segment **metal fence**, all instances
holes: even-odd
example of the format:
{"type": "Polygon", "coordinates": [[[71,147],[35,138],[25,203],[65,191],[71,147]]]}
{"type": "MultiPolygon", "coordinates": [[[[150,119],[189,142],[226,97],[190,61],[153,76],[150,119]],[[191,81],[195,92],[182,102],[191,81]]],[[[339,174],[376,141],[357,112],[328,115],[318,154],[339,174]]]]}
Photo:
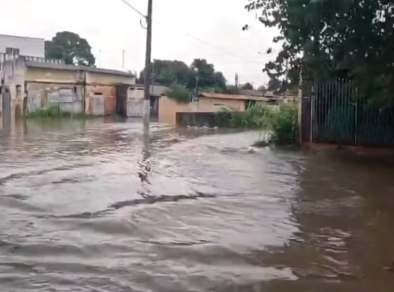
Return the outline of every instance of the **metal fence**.
{"type": "Polygon", "coordinates": [[[357,89],[353,87],[349,81],[341,79],[336,80],[313,86],[309,96],[303,98],[302,105],[302,138],[303,142],[336,144],[345,145],[353,145],[371,147],[394,147],[394,106],[390,106],[378,107],[360,99],[358,95],[357,89]]]}

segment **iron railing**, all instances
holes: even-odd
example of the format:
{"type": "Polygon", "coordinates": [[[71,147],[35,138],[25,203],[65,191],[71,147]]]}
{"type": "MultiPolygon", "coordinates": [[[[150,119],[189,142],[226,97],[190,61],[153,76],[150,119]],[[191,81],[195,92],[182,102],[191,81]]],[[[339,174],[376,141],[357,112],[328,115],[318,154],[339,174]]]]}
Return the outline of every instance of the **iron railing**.
{"type": "Polygon", "coordinates": [[[302,141],[304,142],[362,146],[371,147],[394,147],[394,106],[390,105],[380,107],[362,100],[359,98],[357,89],[348,81],[343,79],[336,80],[313,86],[310,95],[302,99],[302,141]]]}

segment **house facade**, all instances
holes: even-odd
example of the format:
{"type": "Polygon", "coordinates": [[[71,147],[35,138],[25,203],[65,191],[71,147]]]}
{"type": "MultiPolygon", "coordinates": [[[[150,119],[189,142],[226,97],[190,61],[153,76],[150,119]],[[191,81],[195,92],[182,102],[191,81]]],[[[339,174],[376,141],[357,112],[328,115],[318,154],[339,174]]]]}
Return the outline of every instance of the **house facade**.
{"type": "Polygon", "coordinates": [[[117,88],[122,85],[131,86],[135,84],[136,80],[135,76],[129,73],[121,71],[88,67],[84,66],[67,65],[60,61],[56,60],[47,60],[43,58],[17,55],[14,50],[11,54],[7,54],[1,64],[1,76],[4,76],[4,89],[10,92],[11,98],[10,105],[12,117],[18,117],[52,105],[58,105],[64,111],[75,113],[83,113],[91,115],[107,115],[115,113],[117,108],[117,88]]]}
{"type": "Polygon", "coordinates": [[[37,38],[17,36],[7,35],[0,34],[0,54],[4,54],[7,52],[7,48],[16,48],[19,50],[19,54],[22,55],[35,57],[44,58],[45,56],[45,39],[41,38],[37,38]]]}
{"type": "Polygon", "coordinates": [[[162,122],[172,124],[176,124],[176,112],[204,112],[206,113],[215,112],[225,109],[243,112],[250,106],[253,104],[264,104],[266,100],[262,97],[225,94],[209,92],[201,92],[198,97],[187,103],[179,103],[172,99],[166,96],[162,96],[160,99],[159,110],[159,121],[162,122]]]}

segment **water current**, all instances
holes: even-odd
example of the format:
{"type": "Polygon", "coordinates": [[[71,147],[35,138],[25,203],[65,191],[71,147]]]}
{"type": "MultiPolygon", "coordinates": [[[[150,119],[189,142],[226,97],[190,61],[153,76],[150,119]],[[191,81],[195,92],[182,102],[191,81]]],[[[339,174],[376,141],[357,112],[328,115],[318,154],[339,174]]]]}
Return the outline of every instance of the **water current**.
{"type": "Polygon", "coordinates": [[[86,291],[106,292],[141,291],[163,292],[242,291],[310,292],[315,291],[392,291],[394,287],[394,274],[389,271],[394,259],[394,171],[378,163],[354,161],[305,151],[262,149],[251,151],[249,147],[259,136],[256,132],[222,132],[204,129],[177,129],[156,123],[152,124],[150,144],[144,143],[140,121],[87,120],[83,121],[37,122],[33,121],[20,125],[8,136],[0,138],[0,291],[65,291],[69,292],[86,291]]]}

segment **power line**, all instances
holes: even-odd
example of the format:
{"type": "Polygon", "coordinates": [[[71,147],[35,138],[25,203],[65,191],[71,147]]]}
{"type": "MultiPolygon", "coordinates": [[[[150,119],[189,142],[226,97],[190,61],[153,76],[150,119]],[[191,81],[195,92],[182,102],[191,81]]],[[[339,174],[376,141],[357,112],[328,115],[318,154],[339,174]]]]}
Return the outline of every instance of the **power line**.
{"type": "Polygon", "coordinates": [[[128,2],[125,0],[121,0],[123,3],[133,10],[138,14],[144,18],[146,18],[146,15],[145,15],[141,12],[128,2]]]}
{"type": "MultiPolygon", "coordinates": [[[[185,35],[194,40],[201,43],[209,45],[219,50],[225,51],[230,54],[239,58],[245,61],[246,60],[249,62],[253,62],[253,61],[245,59],[244,57],[236,53],[231,51],[226,48],[219,46],[218,45],[208,41],[202,39],[189,33],[190,32],[184,32],[184,36],[185,35]]],[[[141,16],[145,18],[146,20],[146,16],[128,2],[125,0],[121,0],[122,2],[141,16]]],[[[154,23],[155,22],[161,24],[163,24],[163,22],[156,19],[152,19],[154,23]]]]}
{"type": "MultiPolygon", "coordinates": [[[[193,34],[184,31],[183,34],[188,37],[196,41],[210,46],[218,50],[224,51],[244,61],[253,62],[252,60],[245,59],[244,56],[241,55],[230,50],[228,50],[228,49],[201,38],[193,35],[193,34]]],[[[153,19],[154,22],[161,24],[163,24],[163,22],[156,19],[153,19]]]]}

